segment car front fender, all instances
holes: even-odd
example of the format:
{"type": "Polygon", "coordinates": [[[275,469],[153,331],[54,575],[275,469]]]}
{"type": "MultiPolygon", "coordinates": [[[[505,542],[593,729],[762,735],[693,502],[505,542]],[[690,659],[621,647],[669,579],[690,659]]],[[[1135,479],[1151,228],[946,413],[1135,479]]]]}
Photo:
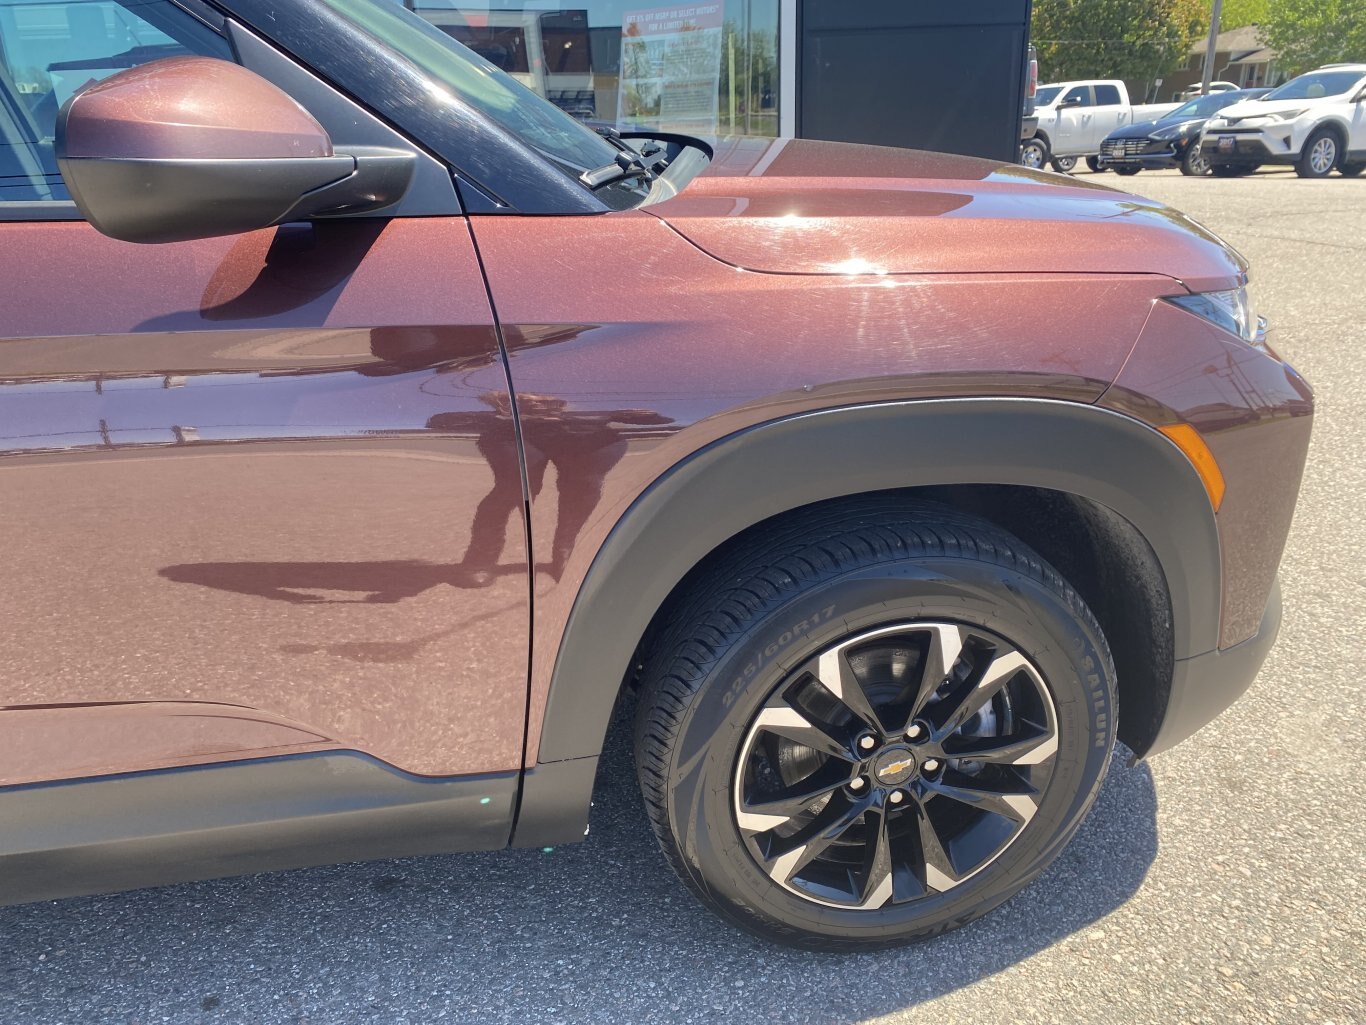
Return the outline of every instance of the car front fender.
{"type": "Polygon", "coordinates": [[[1181,660],[1217,647],[1221,588],[1220,552],[1214,513],[1196,472],[1181,452],[1157,430],[1131,417],[1085,404],[1043,399],[981,398],[906,401],[841,407],[763,423],[718,440],[677,463],[639,496],[603,542],[579,592],[560,643],[544,717],[537,765],[528,771],[516,843],[537,843],[583,829],[591,785],[608,721],[639,641],[671,590],[707,555],[730,538],[771,517],[813,503],[862,493],[936,485],[971,484],[1017,485],[1061,491],[1096,503],[1122,516],[1146,539],[1161,566],[1171,597],[1174,657],[1181,660]],[[547,818],[568,817],[559,830],[539,831],[547,818]]]}

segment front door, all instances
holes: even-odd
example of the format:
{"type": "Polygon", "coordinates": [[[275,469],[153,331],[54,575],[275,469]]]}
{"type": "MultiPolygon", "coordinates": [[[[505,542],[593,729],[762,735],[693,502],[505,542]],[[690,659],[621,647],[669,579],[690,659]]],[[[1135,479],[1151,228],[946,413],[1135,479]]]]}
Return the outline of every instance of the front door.
{"type": "Polygon", "coordinates": [[[442,775],[511,770],[520,766],[525,714],[529,608],[521,478],[505,373],[469,229],[451,190],[449,215],[299,224],[233,237],[143,247],[110,240],[76,217],[51,157],[56,109],[84,83],[157,57],[188,52],[231,59],[225,39],[166,0],[0,0],[0,520],[6,538],[0,620],[0,785],[337,748],[360,750],[412,773],[442,775]]]}

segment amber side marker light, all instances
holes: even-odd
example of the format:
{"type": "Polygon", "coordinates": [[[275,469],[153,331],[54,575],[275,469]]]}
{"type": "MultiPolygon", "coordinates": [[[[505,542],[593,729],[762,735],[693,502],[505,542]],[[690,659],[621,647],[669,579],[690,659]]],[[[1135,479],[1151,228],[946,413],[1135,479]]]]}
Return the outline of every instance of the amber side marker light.
{"type": "Polygon", "coordinates": [[[1182,423],[1160,427],[1160,431],[1166,436],[1187,456],[1199,475],[1211,501],[1214,511],[1219,510],[1225,491],[1225,480],[1214,456],[1197,430],[1189,424],[1182,423]]]}

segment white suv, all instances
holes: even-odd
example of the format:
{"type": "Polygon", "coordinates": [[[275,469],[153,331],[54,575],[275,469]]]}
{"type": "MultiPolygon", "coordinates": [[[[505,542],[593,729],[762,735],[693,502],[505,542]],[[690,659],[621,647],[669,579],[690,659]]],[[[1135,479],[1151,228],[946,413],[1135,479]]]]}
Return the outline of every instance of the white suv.
{"type": "Polygon", "coordinates": [[[1293,79],[1258,99],[1240,102],[1222,110],[1205,125],[1200,150],[1215,175],[1228,177],[1249,173],[1264,163],[1293,164],[1301,177],[1325,178],[1336,167],[1342,175],[1354,176],[1366,169],[1366,64],[1332,64],[1293,79]]]}

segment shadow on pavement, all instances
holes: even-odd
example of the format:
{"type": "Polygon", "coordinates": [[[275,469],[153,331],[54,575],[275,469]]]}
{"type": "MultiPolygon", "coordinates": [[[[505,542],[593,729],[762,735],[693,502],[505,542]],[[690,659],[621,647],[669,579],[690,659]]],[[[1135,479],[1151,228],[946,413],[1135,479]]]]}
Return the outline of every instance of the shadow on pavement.
{"type": "Polygon", "coordinates": [[[551,851],[520,851],[389,861],[218,881],[0,910],[0,1022],[47,1022],[420,1023],[684,1022],[847,1023],[887,1014],[963,987],[1018,962],[1110,913],[1138,889],[1157,851],[1156,796],[1148,767],[1125,768],[1126,751],[1116,755],[1096,808],[1068,849],[1040,880],[982,921],[927,943],[901,950],[852,956],[813,955],[775,947],[726,927],[702,908],[666,868],[649,831],[634,783],[624,729],[616,729],[605,768],[588,842],[551,851]]]}

